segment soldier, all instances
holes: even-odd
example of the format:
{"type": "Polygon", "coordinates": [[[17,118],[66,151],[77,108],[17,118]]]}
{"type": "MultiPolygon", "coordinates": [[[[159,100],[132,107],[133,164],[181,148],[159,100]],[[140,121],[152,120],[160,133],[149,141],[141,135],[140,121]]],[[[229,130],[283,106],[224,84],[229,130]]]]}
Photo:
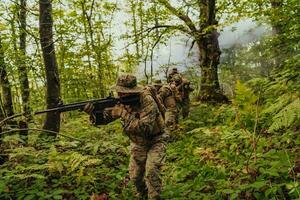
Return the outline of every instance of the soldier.
{"type": "Polygon", "coordinates": [[[180,75],[178,72],[178,69],[177,68],[173,68],[171,72],[169,74],[167,78],[167,82],[170,83],[172,82],[173,77],[175,74],[179,74],[180,75]]]}
{"type": "Polygon", "coordinates": [[[189,95],[194,89],[190,86],[190,82],[186,79],[181,76],[176,74],[176,75],[173,76],[173,80],[175,83],[180,94],[181,98],[182,101],[181,101],[180,105],[183,118],[183,119],[189,116],[190,102],[189,95]]]}
{"type": "Polygon", "coordinates": [[[163,84],[161,80],[155,80],[153,83],[153,85],[156,89],[157,93],[158,92],[160,88],[161,88],[163,84]]]}
{"type": "MultiPolygon", "coordinates": [[[[127,105],[119,104],[112,108],[105,111],[103,115],[104,119],[108,123],[118,118],[121,118],[124,132],[129,137],[131,153],[129,167],[129,172],[130,178],[133,183],[135,197],[141,198],[147,195],[149,199],[160,199],[160,193],[162,186],[160,175],[160,169],[165,158],[166,145],[167,133],[166,135],[163,119],[156,103],[150,92],[139,86],[138,87],[136,77],[131,75],[124,75],[119,77],[116,84],[113,88],[118,94],[119,97],[123,97],[131,95],[139,95],[139,105],[127,105]]],[[[85,111],[88,113],[92,113],[94,107],[90,104],[86,104],[85,111]]]]}
{"type": "Polygon", "coordinates": [[[181,102],[181,98],[179,92],[176,87],[176,86],[173,82],[164,85],[160,85],[160,88],[158,92],[158,96],[161,102],[162,102],[166,109],[165,116],[165,124],[169,131],[172,131],[176,129],[178,122],[178,117],[179,111],[177,105],[178,104],[181,102]]]}

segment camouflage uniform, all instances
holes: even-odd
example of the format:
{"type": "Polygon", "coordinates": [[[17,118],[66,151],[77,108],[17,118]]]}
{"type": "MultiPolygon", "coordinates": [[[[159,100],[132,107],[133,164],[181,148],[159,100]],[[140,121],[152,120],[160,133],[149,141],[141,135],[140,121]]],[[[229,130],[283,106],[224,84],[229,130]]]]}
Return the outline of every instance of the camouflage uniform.
{"type": "MultiPolygon", "coordinates": [[[[165,131],[165,127],[163,119],[159,111],[156,103],[148,90],[140,90],[136,84],[136,77],[129,75],[119,77],[115,90],[120,93],[134,93],[140,95],[140,100],[139,105],[132,106],[126,105],[122,107],[121,115],[120,116],[124,132],[130,139],[130,148],[131,154],[129,166],[129,174],[134,187],[134,192],[137,197],[141,197],[148,194],[149,199],[159,199],[159,196],[162,186],[160,175],[160,169],[165,159],[166,141],[167,136],[165,131]]],[[[104,118],[108,122],[112,121],[116,119],[112,113],[112,109],[107,109],[104,114],[104,118]]]]}
{"type": "Polygon", "coordinates": [[[158,94],[159,89],[161,88],[163,84],[161,80],[154,80],[153,85],[155,88],[158,94]]]}
{"type": "Polygon", "coordinates": [[[173,82],[173,77],[175,74],[179,74],[177,68],[173,68],[171,72],[168,74],[167,81],[169,83],[173,82]]]}
{"type": "Polygon", "coordinates": [[[190,102],[189,95],[194,89],[190,87],[190,82],[187,80],[183,78],[182,79],[182,83],[177,86],[178,90],[180,93],[182,100],[180,106],[181,106],[181,110],[183,118],[183,119],[187,117],[188,117],[190,108],[190,102]]]}
{"type": "Polygon", "coordinates": [[[179,114],[177,105],[181,100],[181,98],[178,91],[175,86],[176,85],[168,84],[167,85],[163,85],[158,92],[158,96],[161,100],[166,108],[165,117],[165,123],[167,128],[171,131],[175,129],[176,129],[178,122],[178,114],[179,114]]]}

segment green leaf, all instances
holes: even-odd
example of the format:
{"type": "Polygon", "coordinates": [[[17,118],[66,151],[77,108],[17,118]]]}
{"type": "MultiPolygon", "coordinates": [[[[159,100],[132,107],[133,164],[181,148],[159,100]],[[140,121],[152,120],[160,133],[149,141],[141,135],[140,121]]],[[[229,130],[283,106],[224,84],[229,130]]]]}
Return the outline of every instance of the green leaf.
{"type": "Polygon", "coordinates": [[[266,181],[257,181],[249,185],[251,187],[256,189],[260,189],[268,184],[266,181]]]}

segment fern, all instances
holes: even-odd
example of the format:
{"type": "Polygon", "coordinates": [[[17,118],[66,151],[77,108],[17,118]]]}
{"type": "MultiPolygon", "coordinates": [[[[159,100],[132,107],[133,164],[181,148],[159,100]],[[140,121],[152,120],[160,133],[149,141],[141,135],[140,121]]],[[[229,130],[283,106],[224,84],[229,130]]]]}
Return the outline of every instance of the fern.
{"type": "Polygon", "coordinates": [[[286,128],[288,128],[296,124],[299,124],[300,120],[300,101],[298,97],[296,100],[289,104],[276,114],[273,118],[273,122],[271,126],[269,127],[268,131],[270,132],[274,132],[281,129],[286,128]]]}
{"type": "Polygon", "coordinates": [[[263,114],[269,114],[273,115],[276,114],[292,102],[292,100],[293,100],[291,95],[289,94],[283,94],[285,95],[281,95],[275,102],[270,102],[270,103],[266,109],[264,109],[263,114]]]}
{"type": "Polygon", "coordinates": [[[234,100],[234,104],[238,105],[239,107],[244,109],[247,111],[252,110],[252,106],[255,105],[255,104],[258,99],[258,98],[251,89],[244,84],[239,81],[238,80],[236,84],[235,93],[236,95],[234,100]]]}
{"type": "Polygon", "coordinates": [[[69,166],[70,168],[68,169],[69,173],[70,173],[76,170],[83,162],[84,161],[88,159],[88,156],[83,156],[82,154],[75,152],[74,153],[73,152],[69,158],[69,166]]]}

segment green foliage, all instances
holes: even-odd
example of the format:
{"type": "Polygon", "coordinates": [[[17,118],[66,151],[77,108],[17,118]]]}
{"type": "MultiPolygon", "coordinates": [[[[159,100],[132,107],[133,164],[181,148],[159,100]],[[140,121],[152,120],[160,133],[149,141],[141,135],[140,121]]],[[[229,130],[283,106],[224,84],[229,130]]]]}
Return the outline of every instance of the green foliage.
{"type": "Polygon", "coordinates": [[[277,131],[281,129],[291,127],[292,125],[296,126],[300,126],[300,102],[299,98],[286,106],[277,113],[273,118],[273,122],[271,126],[269,128],[269,132],[272,132],[277,131]]]}
{"type": "MultiPolygon", "coordinates": [[[[280,98],[275,97],[281,88],[269,81],[257,79],[247,83],[237,82],[232,105],[220,105],[194,104],[189,119],[180,122],[180,128],[171,134],[171,140],[168,145],[166,162],[163,168],[163,187],[162,196],[167,199],[295,199],[299,198],[300,187],[298,183],[299,175],[292,172],[299,152],[300,137],[297,131],[299,126],[296,116],[278,129],[273,129],[273,124],[285,115],[279,113],[295,112],[299,105],[299,99],[287,93],[281,93],[280,98]],[[265,87],[270,89],[270,85],[277,91],[270,93],[265,87]]],[[[80,118],[77,114],[63,117],[64,123],[61,132],[81,139],[85,142],[72,141],[61,137],[53,143],[37,144],[36,133],[31,134],[28,147],[23,147],[17,135],[6,136],[3,141],[6,147],[5,153],[9,154],[9,161],[0,167],[0,174],[2,178],[0,182],[0,199],[36,199],[40,198],[53,199],[87,199],[93,193],[107,192],[112,199],[133,199],[131,191],[131,185],[128,181],[129,140],[121,132],[121,126],[119,121],[99,128],[91,127],[86,116],[80,118]]]]}
{"type": "MultiPolygon", "coordinates": [[[[193,103],[189,119],[180,122],[180,128],[172,133],[167,150],[167,159],[163,169],[163,187],[162,196],[166,199],[300,199],[299,169],[300,119],[300,58],[299,45],[300,35],[299,0],[287,0],[280,6],[275,8],[270,6],[269,1],[254,0],[240,1],[218,1],[218,9],[217,18],[226,15],[226,22],[221,26],[237,21],[246,16],[280,29],[279,33],[264,37],[250,44],[236,45],[222,51],[221,76],[224,91],[232,96],[231,105],[212,105],[193,103]]],[[[78,138],[84,142],[73,141],[60,136],[54,141],[39,141],[37,132],[30,132],[29,143],[24,146],[24,141],[18,134],[1,137],[1,156],[8,156],[8,160],[0,166],[0,199],[88,199],[92,193],[108,192],[111,199],[133,199],[131,185],[128,181],[129,139],[123,135],[119,121],[99,128],[92,127],[86,117],[76,112],[62,115],[62,133],[78,138]]],[[[155,25],[171,24],[178,21],[170,16],[166,9],[150,1],[127,1],[129,6],[126,14],[130,14],[130,19],[126,24],[128,32],[120,38],[111,32],[116,11],[122,8],[121,5],[107,1],[96,2],[71,0],[73,1],[53,1],[56,52],[60,71],[63,100],[69,102],[102,96],[107,93],[109,87],[119,72],[134,72],[135,68],[141,60],[146,63],[160,34],[169,37],[181,26],[165,29],[142,32],[155,25]],[[126,52],[119,56],[114,54],[117,39],[122,39],[126,43],[133,43],[135,50],[126,47],[126,52]]],[[[31,17],[28,21],[28,54],[24,59],[28,62],[32,109],[44,107],[45,74],[38,42],[37,16],[33,15],[36,11],[36,5],[29,1],[28,8],[31,17]]],[[[15,47],[18,36],[18,30],[13,30],[16,26],[17,7],[13,1],[0,4],[1,20],[0,25],[9,77],[11,81],[16,111],[21,109],[19,83],[16,76],[17,67],[15,47]]],[[[192,19],[199,19],[196,1],[185,1],[176,5],[176,9],[188,14],[192,19]]],[[[196,65],[187,69],[184,75],[196,86],[200,85],[200,71],[196,65]]],[[[34,127],[43,121],[39,118],[29,126],[34,127]]],[[[160,38],[163,44],[168,38],[160,38]]]]}
{"type": "Polygon", "coordinates": [[[117,123],[106,128],[94,128],[90,126],[86,118],[80,118],[72,116],[70,123],[63,127],[63,131],[66,131],[76,137],[81,137],[84,141],[83,143],[76,141],[69,141],[62,138],[58,140],[54,143],[38,144],[34,133],[29,139],[30,146],[26,147],[21,146],[20,141],[13,138],[18,138],[17,134],[13,137],[8,136],[4,138],[4,144],[6,147],[5,153],[9,155],[9,161],[0,167],[0,173],[1,177],[0,186],[0,199],[37,199],[41,198],[48,199],[88,199],[92,193],[108,192],[113,199],[124,199],[123,195],[130,196],[129,191],[131,190],[125,188],[126,184],[128,155],[128,140],[121,134],[120,125],[117,123]]]}
{"type": "MultiPolygon", "coordinates": [[[[253,153],[253,146],[252,135],[236,126],[232,126],[232,121],[214,121],[214,126],[209,128],[209,123],[205,122],[204,127],[198,119],[202,116],[196,114],[205,112],[208,119],[213,112],[216,120],[225,112],[230,112],[232,106],[228,106],[224,111],[224,106],[215,107],[203,105],[193,110],[190,120],[181,123],[184,129],[184,134],[175,133],[177,140],[169,145],[165,179],[165,189],[163,193],[165,198],[178,199],[246,199],[299,198],[299,185],[295,180],[295,176],[290,172],[293,165],[293,160],[299,152],[294,143],[292,145],[290,140],[299,140],[299,135],[294,132],[280,136],[266,135],[261,134],[257,140],[255,153],[253,153]],[[201,127],[191,126],[196,124],[201,127]],[[219,108],[222,112],[216,112],[219,108]]],[[[239,85],[237,89],[239,92],[236,97],[235,102],[245,98],[247,100],[242,103],[246,105],[238,108],[239,114],[248,109],[246,104],[251,103],[255,103],[255,96],[251,90],[244,85],[239,85]],[[250,97],[245,97],[247,92],[250,97]]],[[[253,130],[253,124],[244,124],[248,130],[253,130]]],[[[232,115],[228,117],[232,120],[232,115]]]]}

